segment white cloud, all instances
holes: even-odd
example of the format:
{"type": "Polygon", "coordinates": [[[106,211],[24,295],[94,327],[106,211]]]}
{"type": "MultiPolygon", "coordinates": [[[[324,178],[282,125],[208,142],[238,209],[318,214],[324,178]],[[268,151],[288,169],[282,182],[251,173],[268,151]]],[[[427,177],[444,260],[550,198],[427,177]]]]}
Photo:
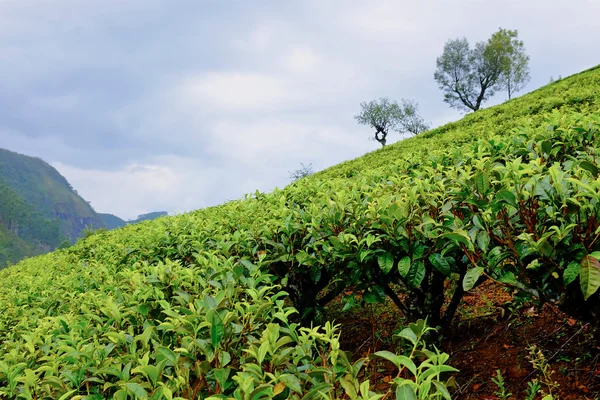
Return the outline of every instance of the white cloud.
{"type": "Polygon", "coordinates": [[[318,69],[320,66],[320,58],[310,47],[306,46],[295,47],[285,58],[284,61],[285,65],[291,72],[305,74],[319,72],[318,69]]]}
{"type": "Polygon", "coordinates": [[[532,81],[527,90],[547,83],[550,76],[566,75],[598,62],[592,49],[600,39],[597,21],[599,1],[580,1],[576,7],[565,1],[508,1],[492,7],[486,0],[416,2],[341,0],[274,3],[267,8],[211,2],[199,6],[194,2],[108,1],[59,0],[42,3],[0,0],[0,84],[10,123],[17,115],[38,115],[45,120],[36,131],[24,132],[30,125],[22,123],[0,132],[0,146],[56,161],[55,165],[98,210],[130,218],[152,210],[188,210],[236,198],[255,189],[266,190],[288,183],[287,174],[302,162],[320,169],[377,148],[379,144],[365,140],[373,133],[366,127],[357,126],[352,118],[362,101],[382,96],[416,99],[425,118],[437,124],[461,117],[444,103],[433,77],[435,62],[448,38],[465,35],[472,42],[485,39],[498,27],[517,28],[531,56],[532,81]],[[37,113],[35,107],[59,110],[75,109],[82,122],[66,133],[54,128],[61,113],[37,113]],[[118,149],[90,136],[98,133],[88,127],[106,119],[107,137],[126,136],[118,149]],[[105,145],[85,152],[73,147],[74,134],[81,141],[105,145]],[[29,100],[30,110],[10,109],[16,103],[10,95],[29,100]],[[88,115],[98,116],[98,120],[83,120],[88,115]],[[128,71],[120,81],[114,77],[128,71]]]}
{"type": "Polygon", "coordinates": [[[285,119],[266,118],[249,121],[223,120],[216,123],[210,130],[211,134],[207,150],[218,157],[244,169],[251,168],[249,172],[242,172],[240,177],[242,182],[252,176],[252,170],[263,170],[275,177],[285,175],[302,162],[323,166],[332,160],[339,162],[345,158],[354,157],[368,151],[369,147],[359,129],[344,129],[321,120],[312,120],[308,117],[300,117],[285,119]]]}
{"type": "Polygon", "coordinates": [[[231,46],[235,49],[247,52],[263,51],[267,50],[273,46],[275,38],[275,34],[276,28],[271,25],[259,25],[249,32],[246,36],[234,39],[231,46]]]}
{"type": "Polygon", "coordinates": [[[190,107],[200,110],[213,109],[229,112],[248,112],[266,108],[274,108],[282,102],[289,94],[282,79],[264,74],[243,72],[213,72],[196,76],[185,77],[176,87],[173,94],[174,98],[179,99],[179,106],[190,107]]]}
{"type": "Polygon", "coordinates": [[[134,218],[138,215],[146,212],[172,208],[172,204],[178,201],[187,176],[176,170],[168,165],[132,163],[119,170],[86,169],[72,166],[59,162],[53,162],[52,165],[65,177],[84,199],[92,201],[92,206],[99,212],[110,212],[127,219],[134,218]]]}
{"type": "Polygon", "coordinates": [[[393,0],[385,0],[374,2],[359,2],[344,8],[346,14],[342,21],[347,24],[353,30],[358,30],[370,39],[375,39],[379,41],[392,41],[400,39],[409,35],[413,37],[423,33],[424,17],[426,20],[431,10],[430,2],[400,2],[393,0]]]}

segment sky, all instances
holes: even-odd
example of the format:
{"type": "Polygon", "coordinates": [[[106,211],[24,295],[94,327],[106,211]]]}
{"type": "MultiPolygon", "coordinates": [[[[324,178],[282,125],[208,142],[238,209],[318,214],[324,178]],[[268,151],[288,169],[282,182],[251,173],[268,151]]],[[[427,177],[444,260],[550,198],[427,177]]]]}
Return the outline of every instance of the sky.
{"type": "MultiPolygon", "coordinates": [[[[98,212],[111,213],[128,220],[142,213],[161,210],[174,214],[223,203],[257,190],[268,191],[288,185],[290,173],[305,164],[317,171],[380,148],[368,127],[358,126],[352,117],[360,111],[360,103],[384,96],[399,101],[403,98],[417,101],[422,115],[433,127],[461,118],[461,113],[448,107],[432,75],[446,40],[464,36],[472,43],[488,39],[498,28],[517,29],[530,57],[531,81],[521,94],[547,84],[551,77],[564,77],[600,63],[600,0],[479,0],[417,1],[291,0],[287,1],[177,0],[0,0],[0,147],[44,159],[57,169],[98,212]]],[[[483,107],[506,101],[506,93],[499,93],[483,107]]],[[[387,143],[403,139],[402,135],[391,133],[387,143]]]]}

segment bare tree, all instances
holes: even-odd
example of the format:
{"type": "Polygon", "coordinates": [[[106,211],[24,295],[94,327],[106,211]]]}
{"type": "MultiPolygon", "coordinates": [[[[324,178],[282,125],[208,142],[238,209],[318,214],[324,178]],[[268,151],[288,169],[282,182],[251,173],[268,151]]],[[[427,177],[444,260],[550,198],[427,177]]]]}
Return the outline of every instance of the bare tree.
{"type": "Polygon", "coordinates": [[[289,177],[292,181],[296,181],[302,178],[304,178],[313,174],[314,173],[313,169],[312,164],[305,165],[301,162],[301,168],[297,169],[290,173],[289,177]]]}

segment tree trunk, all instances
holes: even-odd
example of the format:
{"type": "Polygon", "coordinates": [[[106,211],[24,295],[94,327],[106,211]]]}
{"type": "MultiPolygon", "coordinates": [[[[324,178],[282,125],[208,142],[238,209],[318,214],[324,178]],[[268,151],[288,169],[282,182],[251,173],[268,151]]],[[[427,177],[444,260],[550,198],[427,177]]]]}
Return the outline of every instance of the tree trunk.
{"type": "Polygon", "coordinates": [[[382,146],[383,148],[386,144],[386,142],[387,132],[386,132],[382,130],[378,130],[375,134],[375,138],[382,146]],[[379,137],[379,134],[381,134],[381,137],[379,137]]]}

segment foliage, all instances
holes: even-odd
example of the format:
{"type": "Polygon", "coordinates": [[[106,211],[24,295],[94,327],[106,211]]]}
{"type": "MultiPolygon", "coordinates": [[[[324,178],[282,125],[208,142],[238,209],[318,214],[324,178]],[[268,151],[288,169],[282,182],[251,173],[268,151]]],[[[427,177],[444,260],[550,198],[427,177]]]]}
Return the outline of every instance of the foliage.
{"type": "MultiPolygon", "coordinates": [[[[46,398],[84,396],[91,398],[145,395],[158,398],[203,396],[245,398],[276,393],[283,398],[325,391],[327,398],[344,397],[348,378],[361,398],[375,398],[357,371],[362,364],[346,365],[333,325],[308,329],[327,303],[343,293],[345,306],[383,301],[387,295],[412,322],[426,318],[431,327],[448,327],[465,291],[491,278],[522,296],[554,303],[571,316],[600,326],[599,258],[600,254],[600,184],[598,160],[600,156],[600,68],[594,68],[502,105],[475,113],[461,120],[318,173],[267,194],[257,192],[244,199],[182,215],[126,226],[119,230],[99,232],[60,252],[29,259],[0,272],[0,396],[46,398]],[[273,350],[283,337],[286,344],[273,350]]],[[[444,359],[437,351],[428,355],[444,359]]]]}
{"type": "Polygon", "coordinates": [[[497,372],[496,377],[492,377],[492,382],[496,385],[498,389],[497,390],[494,394],[503,400],[508,400],[512,395],[505,386],[505,383],[502,375],[500,371],[500,370],[495,371],[497,372]]]}
{"type": "Polygon", "coordinates": [[[304,165],[304,163],[301,163],[301,168],[297,169],[292,172],[291,172],[289,177],[292,181],[296,181],[303,178],[307,177],[313,174],[314,173],[313,169],[312,164],[304,165]]]}
{"type": "Polygon", "coordinates": [[[39,254],[45,250],[55,248],[59,243],[61,238],[58,221],[49,219],[42,215],[30,204],[25,201],[0,179],[0,228],[3,232],[0,236],[0,268],[5,266],[7,262],[15,262],[29,255],[39,254]]]}
{"type": "Polygon", "coordinates": [[[96,214],[86,201],[77,195],[64,177],[54,168],[40,159],[19,154],[0,148],[0,175],[3,181],[17,193],[21,198],[25,199],[45,216],[50,218],[67,213],[76,215],[82,218],[96,218],[96,214]]]}
{"type": "Polygon", "coordinates": [[[529,56],[526,54],[523,41],[517,39],[518,33],[516,30],[511,30],[501,29],[492,35],[491,42],[497,42],[500,47],[503,48],[506,53],[505,65],[500,80],[501,85],[507,90],[508,98],[511,99],[513,94],[523,89],[530,79],[529,70],[529,56]]]}
{"type": "MultiPolygon", "coordinates": [[[[343,393],[355,390],[361,394],[350,398],[370,399],[379,398],[369,390],[369,382],[360,382],[359,375],[364,359],[352,364],[340,349],[337,328],[328,323],[322,328],[302,328],[288,319],[296,310],[284,304],[286,296],[259,267],[246,260],[236,262],[209,251],[195,254],[195,265],[186,267],[167,260],[158,263],[138,262],[125,266],[113,262],[84,264],[74,268],[54,263],[59,255],[50,255],[32,260],[27,269],[33,271],[47,264],[45,279],[30,275],[28,294],[3,283],[2,301],[11,306],[0,318],[2,346],[0,353],[0,396],[8,398],[136,398],[228,398],[243,399],[266,398],[341,398],[343,393]],[[49,278],[55,283],[50,289],[44,280],[49,278]]],[[[21,270],[10,268],[5,277],[20,278],[25,276],[21,270]]]]}
{"type": "Polygon", "coordinates": [[[386,145],[388,135],[390,130],[402,133],[408,133],[416,135],[430,128],[420,116],[418,112],[418,104],[412,101],[403,99],[401,105],[394,101],[392,102],[386,98],[379,99],[361,103],[361,112],[354,117],[359,124],[370,126],[376,130],[374,139],[380,143],[382,147],[386,145]]]}
{"type": "Polygon", "coordinates": [[[552,379],[553,370],[550,367],[542,351],[538,349],[535,345],[529,346],[529,360],[531,363],[533,368],[539,372],[540,376],[539,380],[535,380],[533,384],[530,387],[530,391],[536,389],[541,392],[544,400],[551,400],[554,398],[552,392],[559,388],[559,384],[552,379]]]}
{"type": "Polygon", "coordinates": [[[142,214],[137,217],[137,219],[133,220],[127,221],[127,223],[137,223],[143,221],[149,220],[153,220],[160,217],[167,216],[169,212],[163,211],[156,211],[158,212],[153,212],[145,214],[142,214]]]}
{"type": "Polygon", "coordinates": [[[517,39],[517,32],[500,28],[487,42],[478,42],[472,49],[466,38],[451,39],[445,43],[443,54],[437,58],[434,78],[444,93],[444,100],[453,108],[476,111],[480,109],[481,105],[499,89],[506,86],[511,97],[512,93],[522,88],[529,78],[527,65],[528,59],[524,52],[523,42],[517,39]]]}
{"type": "Polygon", "coordinates": [[[128,223],[126,221],[112,214],[104,213],[98,213],[98,215],[107,229],[116,229],[124,226],[128,223]]]}
{"type": "Polygon", "coordinates": [[[56,248],[64,238],[74,242],[86,225],[103,226],[95,211],[75,192],[65,178],[52,167],[40,159],[22,155],[0,148],[0,225],[7,232],[0,241],[0,265],[4,265],[6,261],[16,262],[24,257],[39,254],[56,248]]]}
{"type": "Polygon", "coordinates": [[[442,374],[453,372],[458,372],[458,370],[445,364],[450,356],[437,350],[433,351],[428,350],[424,338],[433,328],[427,327],[425,320],[419,320],[413,323],[396,335],[410,343],[412,347],[408,356],[396,355],[388,351],[375,352],[374,356],[386,359],[394,364],[398,369],[397,375],[393,380],[393,385],[390,390],[395,388],[396,400],[415,399],[433,399],[440,398],[451,399],[448,389],[448,383],[442,379],[442,374]],[[408,372],[411,378],[403,378],[408,372]],[[414,361],[422,359],[417,365],[414,361]]]}

